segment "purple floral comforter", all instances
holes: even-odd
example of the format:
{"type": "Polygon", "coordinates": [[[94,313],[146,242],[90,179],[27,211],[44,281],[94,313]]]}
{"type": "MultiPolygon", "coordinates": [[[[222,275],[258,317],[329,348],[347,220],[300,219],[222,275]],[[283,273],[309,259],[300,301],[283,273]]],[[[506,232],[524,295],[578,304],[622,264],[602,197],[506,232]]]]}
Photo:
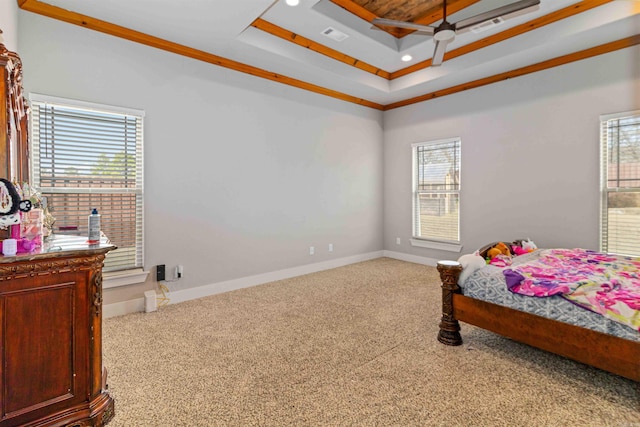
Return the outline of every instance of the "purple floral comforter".
{"type": "Polygon", "coordinates": [[[538,259],[503,270],[508,288],[512,292],[530,296],[543,297],[559,295],[578,305],[600,314],[608,318],[640,330],[640,258],[612,255],[581,249],[551,249],[542,251],[538,259]]]}

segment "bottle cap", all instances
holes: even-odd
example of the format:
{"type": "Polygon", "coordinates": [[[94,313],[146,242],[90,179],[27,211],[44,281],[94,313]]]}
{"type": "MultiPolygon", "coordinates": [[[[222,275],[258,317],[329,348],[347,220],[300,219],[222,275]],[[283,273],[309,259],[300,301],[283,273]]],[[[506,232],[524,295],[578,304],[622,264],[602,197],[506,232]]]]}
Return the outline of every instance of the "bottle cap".
{"type": "Polygon", "coordinates": [[[91,214],[98,214],[98,212],[96,208],[93,208],[91,214]]]}

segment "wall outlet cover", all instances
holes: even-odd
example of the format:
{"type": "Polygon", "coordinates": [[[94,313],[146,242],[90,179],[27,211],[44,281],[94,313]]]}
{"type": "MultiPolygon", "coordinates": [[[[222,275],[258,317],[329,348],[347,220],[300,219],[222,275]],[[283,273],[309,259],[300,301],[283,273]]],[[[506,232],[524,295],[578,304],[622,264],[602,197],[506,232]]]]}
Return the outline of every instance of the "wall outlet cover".
{"type": "Polygon", "coordinates": [[[165,265],[163,264],[161,265],[157,265],[156,268],[156,280],[157,282],[164,281],[166,278],[165,265]]]}

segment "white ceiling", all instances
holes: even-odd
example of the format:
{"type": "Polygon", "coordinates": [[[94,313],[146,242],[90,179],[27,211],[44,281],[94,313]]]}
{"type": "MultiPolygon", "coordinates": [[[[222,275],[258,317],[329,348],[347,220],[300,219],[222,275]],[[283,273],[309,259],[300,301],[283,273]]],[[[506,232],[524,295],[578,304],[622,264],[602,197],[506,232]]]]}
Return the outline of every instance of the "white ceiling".
{"type": "MultiPolygon", "coordinates": [[[[396,79],[389,80],[338,61],[253,27],[251,23],[258,18],[391,73],[432,57],[434,43],[431,37],[412,35],[397,39],[385,32],[370,28],[371,24],[327,0],[300,0],[299,6],[291,7],[280,0],[41,0],[46,3],[236,61],[379,104],[389,104],[528,65],[634,35],[640,34],[640,2],[632,0],[617,0],[551,24],[444,62],[442,66],[426,68],[396,79]],[[346,40],[337,42],[321,34],[329,26],[348,35],[346,40]],[[409,63],[402,62],[399,57],[407,53],[415,58],[409,63]]],[[[447,46],[449,51],[560,9],[581,2],[577,0],[542,0],[537,10],[508,20],[482,33],[467,32],[459,35],[447,46]]],[[[512,0],[483,0],[468,8],[447,18],[450,23],[516,1],[512,0]]]]}

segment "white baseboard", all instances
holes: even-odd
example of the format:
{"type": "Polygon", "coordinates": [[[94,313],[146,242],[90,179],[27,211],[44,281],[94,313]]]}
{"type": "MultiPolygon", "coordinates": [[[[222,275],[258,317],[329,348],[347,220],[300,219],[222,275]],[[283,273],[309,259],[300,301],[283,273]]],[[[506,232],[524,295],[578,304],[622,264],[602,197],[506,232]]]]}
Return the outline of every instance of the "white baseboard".
{"type": "Polygon", "coordinates": [[[436,267],[438,260],[431,258],[425,257],[404,253],[392,251],[384,250],[383,252],[383,256],[404,261],[409,262],[431,266],[436,267]]]}
{"type": "MultiPolygon", "coordinates": [[[[376,251],[368,253],[322,262],[251,276],[201,286],[187,289],[169,292],[168,296],[170,304],[174,304],[221,293],[262,284],[344,266],[355,263],[383,257],[386,251],[376,251]]],[[[107,318],[135,312],[141,312],[145,310],[144,298],[103,305],[103,317],[107,318]]]]}
{"type": "Polygon", "coordinates": [[[137,299],[131,300],[115,303],[107,304],[103,305],[103,318],[115,317],[118,316],[131,313],[144,311],[145,307],[145,302],[144,298],[139,298],[137,299]]]}
{"type": "Polygon", "coordinates": [[[383,256],[383,250],[369,253],[358,255],[312,264],[251,276],[241,278],[188,289],[170,292],[169,297],[171,303],[177,303],[216,294],[290,278],[343,266],[363,261],[379,258],[383,256]]]}

